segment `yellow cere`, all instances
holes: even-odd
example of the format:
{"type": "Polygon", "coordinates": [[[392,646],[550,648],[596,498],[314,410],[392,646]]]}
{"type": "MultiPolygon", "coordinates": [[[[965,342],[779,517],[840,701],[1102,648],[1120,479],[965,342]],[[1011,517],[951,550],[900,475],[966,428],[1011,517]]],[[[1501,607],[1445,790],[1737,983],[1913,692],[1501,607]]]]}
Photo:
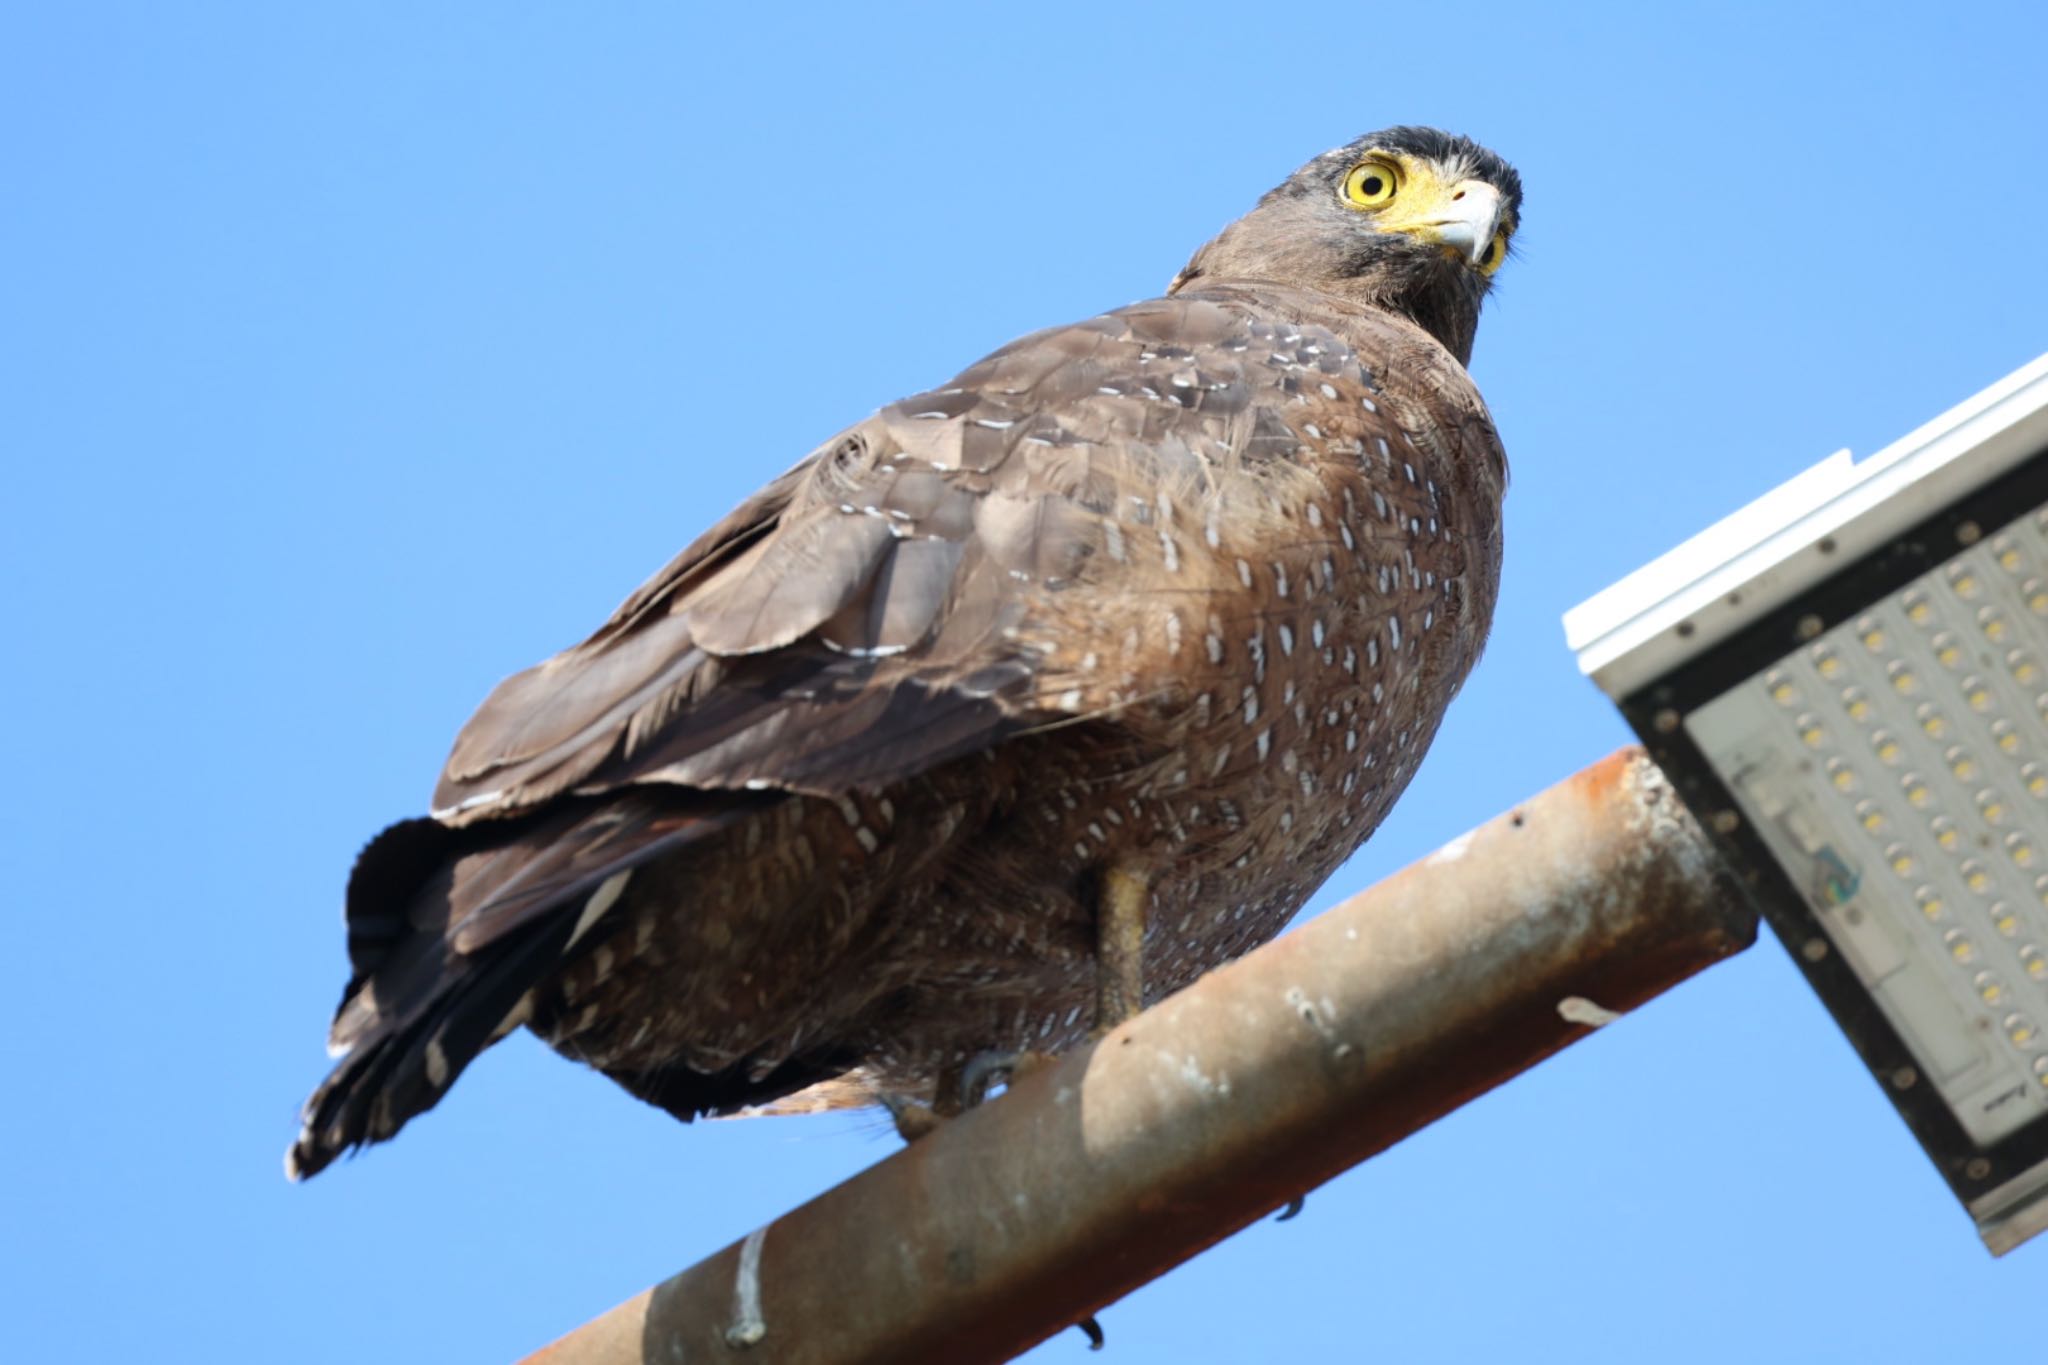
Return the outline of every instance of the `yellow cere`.
{"type": "MultiPolygon", "coordinates": [[[[1430,161],[1403,153],[1375,150],[1349,170],[1342,183],[1342,198],[1349,207],[1375,214],[1375,226],[1383,231],[1408,233],[1428,241],[1436,241],[1450,204],[1463,196],[1464,181],[1454,182],[1444,177],[1430,161]]],[[[1505,260],[1516,223],[1502,222],[1477,261],[1477,270],[1490,277],[1505,260]]]]}

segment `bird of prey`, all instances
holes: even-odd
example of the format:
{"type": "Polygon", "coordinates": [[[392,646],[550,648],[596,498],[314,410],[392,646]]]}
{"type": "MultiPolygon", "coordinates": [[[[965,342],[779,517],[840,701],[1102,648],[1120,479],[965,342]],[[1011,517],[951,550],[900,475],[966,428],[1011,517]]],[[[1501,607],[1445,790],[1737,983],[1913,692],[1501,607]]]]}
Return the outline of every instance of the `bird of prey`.
{"type": "Polygon", "coordinates": [[[1519,224],[1520,178],[1492,151],[1432,128],[1392,127],[1315,157],[1197,252],[1160,297],[1025,337],[836,435],[693,542],[582,643],[500,684],[457,737],[427,817],[395,824],[365,848],[347,885],[348,983],[329,1038],[339,1063],[309,1099],[287,1169],[304,1177],[432,1107],[479,1053],[519,1025],[681,1119],[751,1107],[944,1102],[977,1057],[1068,1049],[1271,937],[1378,824],[1409,780],[1481,648],[1497,595],[1506,457],[1467,370],[1479,312],[1519,224]]]}

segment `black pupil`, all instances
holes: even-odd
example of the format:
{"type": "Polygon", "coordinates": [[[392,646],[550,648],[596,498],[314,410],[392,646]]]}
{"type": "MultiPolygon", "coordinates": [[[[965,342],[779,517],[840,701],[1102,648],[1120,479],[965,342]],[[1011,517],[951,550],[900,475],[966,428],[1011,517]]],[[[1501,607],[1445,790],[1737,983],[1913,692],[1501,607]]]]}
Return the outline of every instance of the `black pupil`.
{"type": "Polygon", "coordinates": [[[1361,182],[1361,191],[1368,197],[1374,197],[1381,193],[1383,186],[1383,181],[1378,175],[1370,175],[1361,182]]]}

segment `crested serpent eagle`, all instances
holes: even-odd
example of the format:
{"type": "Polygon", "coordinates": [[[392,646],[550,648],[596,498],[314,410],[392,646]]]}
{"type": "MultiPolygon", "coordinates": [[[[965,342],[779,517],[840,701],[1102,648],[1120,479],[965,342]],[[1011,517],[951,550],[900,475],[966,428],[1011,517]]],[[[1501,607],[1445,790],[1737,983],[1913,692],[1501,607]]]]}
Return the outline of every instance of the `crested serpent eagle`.
{"type": "Polygon", "coordinates": [[[484,1049],[520,1025],[682,1119],[745,1108],[943,1102],[978,1056],[1068,1049],[1271,937],[1377,825],[1406,785],[1481,648],[1496,598],[1506,464],[1493,424],[1466,370],[1481,307],[1518,227],[1522,193],[1515,170],[1471,140],[1396,126],[1315,157],[1194,255],[1160,297],[1028,336],[837,434],[694,541],[582,643],[500,684],[456,739],[427,816],[393,825],[364,849],[346,891],[350,977],[329,1038],[339,1062],[309,1100],[287,1168],[302,1177],[429,1109],[484,1049]]]}

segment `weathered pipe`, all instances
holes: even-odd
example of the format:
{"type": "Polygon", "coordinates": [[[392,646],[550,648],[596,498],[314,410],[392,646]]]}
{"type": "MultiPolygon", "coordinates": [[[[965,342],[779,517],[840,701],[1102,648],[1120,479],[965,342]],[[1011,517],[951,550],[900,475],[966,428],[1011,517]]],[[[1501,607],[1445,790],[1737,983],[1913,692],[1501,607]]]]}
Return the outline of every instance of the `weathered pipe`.
{"type": "Polygon", "coordinates": [[[1749,945],[1756,931],[1753,908],[1652,763],[1636,748],[1621,751],[1147,1011],[1094,1045],[1024,1077],[1005,1094],[529,1357],[529,1365],[1000,1360],[1021,1352],[1546,1057],[1610,1018],[1749,945]]]}

